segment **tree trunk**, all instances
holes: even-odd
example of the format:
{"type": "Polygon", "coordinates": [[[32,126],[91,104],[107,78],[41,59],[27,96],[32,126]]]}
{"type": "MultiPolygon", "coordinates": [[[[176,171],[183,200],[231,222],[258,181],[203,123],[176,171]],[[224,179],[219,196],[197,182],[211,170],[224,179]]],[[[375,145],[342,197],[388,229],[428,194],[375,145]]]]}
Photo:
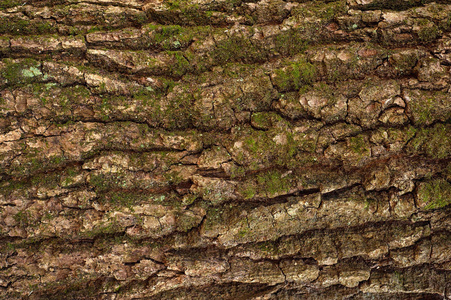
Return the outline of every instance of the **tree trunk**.
{"type": "Polygon", "coordinates": [[[0,212],[0,299],[451,299],[451,102],[450,98],[451,6],[444,1],[397,0],[281,1],[146,0],[70,1],[60,0],[4,0],[0,2],[0,212]]]}

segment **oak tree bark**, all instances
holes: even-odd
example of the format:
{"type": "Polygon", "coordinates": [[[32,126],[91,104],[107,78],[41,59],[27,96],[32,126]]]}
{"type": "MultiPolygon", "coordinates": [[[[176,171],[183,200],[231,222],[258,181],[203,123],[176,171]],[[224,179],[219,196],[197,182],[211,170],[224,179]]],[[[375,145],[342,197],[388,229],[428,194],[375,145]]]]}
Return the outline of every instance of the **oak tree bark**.
{"type": "Polygon", "coordinates": [[[313,1],[111,0],[1,0],[0,9],[0,299],[451,299],[451,112],[450,87],[451,45],[451,6],[447,1],[363,0],[313,1]]]}

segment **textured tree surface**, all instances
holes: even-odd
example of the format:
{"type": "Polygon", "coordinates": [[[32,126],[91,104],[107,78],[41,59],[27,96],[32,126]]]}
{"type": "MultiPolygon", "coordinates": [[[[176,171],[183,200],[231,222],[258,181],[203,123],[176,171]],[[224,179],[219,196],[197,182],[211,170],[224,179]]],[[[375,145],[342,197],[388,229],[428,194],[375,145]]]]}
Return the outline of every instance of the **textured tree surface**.
{"type": "Polygon", "coordinates": [[[280,0],[147,0],[0,0],[0,299],[451,299],[451,6],[448,1],[408,0],[356,0],[287,2],[280,0]]]}

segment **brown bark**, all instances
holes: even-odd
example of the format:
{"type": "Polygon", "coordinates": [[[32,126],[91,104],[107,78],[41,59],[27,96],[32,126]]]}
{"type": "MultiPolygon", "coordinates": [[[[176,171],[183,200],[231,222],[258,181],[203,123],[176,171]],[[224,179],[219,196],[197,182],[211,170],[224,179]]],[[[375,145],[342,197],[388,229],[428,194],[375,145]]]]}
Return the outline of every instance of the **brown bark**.
{"type": "Polygon", "coordinates": [[[281,0],[245,1],[132,1],[48,1],[0,0],[0,299],[451,299],[451,148],[450,53],[451,4],[426,1],[350,0],[285,2],[281,0]]]}

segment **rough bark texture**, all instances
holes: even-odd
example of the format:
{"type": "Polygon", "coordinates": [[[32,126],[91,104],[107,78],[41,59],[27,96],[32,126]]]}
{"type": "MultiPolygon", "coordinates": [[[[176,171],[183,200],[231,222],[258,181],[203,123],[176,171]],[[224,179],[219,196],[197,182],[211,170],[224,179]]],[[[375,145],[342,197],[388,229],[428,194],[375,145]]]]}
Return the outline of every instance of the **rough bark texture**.
{"type": "Polygon", "coordinates": [[[244,1],[182,0],[41,0],[1,0],[0,8],[0,299],[451,299],[451,111],[450,88],[451,41],[450,1],[407,0],[357,0],[285,2],[281,0],[244,1]]]}

